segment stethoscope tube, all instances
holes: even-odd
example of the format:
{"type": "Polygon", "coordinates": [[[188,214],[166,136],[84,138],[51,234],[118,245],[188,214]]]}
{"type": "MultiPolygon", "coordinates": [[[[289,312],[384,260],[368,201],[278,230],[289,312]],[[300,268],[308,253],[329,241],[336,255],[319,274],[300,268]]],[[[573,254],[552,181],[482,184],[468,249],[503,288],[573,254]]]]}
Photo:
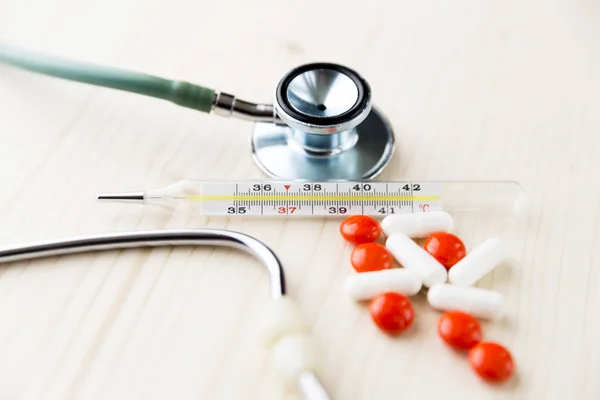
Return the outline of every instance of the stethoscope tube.
{"type": "MultiPolygon", "coordinates": [[[[147,247],[186,246],[213,246],[235,248],[246,252],[254,256],[267,270],[270,283],[270,296],[276,300],[282,298],[286,293],[285,279],[282,265],[276,254],[266,245],[257,239],[241,233],[232,231],[215,229],[170,229],[166,230],[155,230],[109,233],[46,241],[31,244],[8,247],[0,249],[0,264],[4,263],[96,251],[147,247]]],[[[306,399],[325,400],[329,398],[323,386],[312,371],[306,371],[299,376],[298,383],[299,387],[306,399]]]]}
{"type": "Polygon", "coordinates": [[[108,88],[139,94],[169,101],[180,106],[225,117],[231,116],[246,120],[261,122],[279,122],[272,105],[266,104],[258,104],[238,99],[233,95],[188,82],[163,78],[119,68],[88,63],[40,53],[6,44],[0,42],[0,61],[18,68],[57,78],[108,88]]]}
{"type": "Polygon", "coordinates": [[[259,240],[238,232],[206,229],[175,229],[171,230],[156,230],[108,233],[49,241],[28,245],[11,247],[0,249],[0,263],[10,262],[94,251],[147,247],[186,246],[216,246],[236,248],[250,253],[262,263],[269,273],[271,296],[275,299],[285,295],[285,280],[282,266],[276,254],[259,240]]]}

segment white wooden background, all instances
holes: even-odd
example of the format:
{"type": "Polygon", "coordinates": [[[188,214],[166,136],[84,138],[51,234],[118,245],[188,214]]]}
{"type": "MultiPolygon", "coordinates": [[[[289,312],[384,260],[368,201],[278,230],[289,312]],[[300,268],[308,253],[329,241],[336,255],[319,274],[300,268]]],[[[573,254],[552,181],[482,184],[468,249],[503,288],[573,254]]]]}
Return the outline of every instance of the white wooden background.
{"type": "MultiPolygon", "coordinates": [[[[323,358],[323,379],[334,399],[600,399],[600,177],[600,4],[595,0],[305,1],[65,0],[0,0],[0,40],[50,53],[196,82],[255,101],[269,101],[280,75],[300,62],[333,61],[355,68],[370,80],[376,104],[388,115],[396,131],[399,149],[382,179],[515,179],[523,185],[531,202],[531,211],[508,228],[467,217],[456,222],[469,248],[487,236],[501,234],[507,239],[514,262],[498,269],[479,284],[502,291],[507,297],[507,316],[501,321],[484,324],[486,338],[507,344],[516,359],[517,377],[498,388],[483,384],[468,367],[465,358],[451,352],[436,336],[437,313],[415,297],[416,323],[409,333],[394,339],[381,334],[370,321],[367,309],[348,300],[341,287],[352,270],[348,260],[350,249],[338,235],[338,220],[253,220],[173,216],[161,210],[95,203],[96,192],[157,187],[177,179],[262,178],[249,152],[249,123],[192,112],[155,99],[51,79],[0,65],[0,245],[6,245],[90,233],[151,228],[213,227],[239,230],[262,239],[278,253],[285,264],[290,295],[297,300],[323,358]]],[[[266,275],[252,259],[235,251],[195,249],[111,252],[11,264],[0,269],[0,399],[296,399],[268,374],[263,352],[256,344],[256,322],[268,300],[266,275]]]]}

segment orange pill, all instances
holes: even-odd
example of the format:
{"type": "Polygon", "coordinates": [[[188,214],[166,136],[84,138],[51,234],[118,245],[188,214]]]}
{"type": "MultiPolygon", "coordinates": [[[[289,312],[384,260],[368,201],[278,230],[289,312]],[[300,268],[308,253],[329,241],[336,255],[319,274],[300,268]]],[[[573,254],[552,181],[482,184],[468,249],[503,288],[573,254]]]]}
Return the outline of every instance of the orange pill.
{"type": "Polygon", "coordinates": [[[503,346],[497,343],[491,342],[481,342],[469,351],[468,358],[472,369],[482,378],[491,382],[501,382],[507,380],[513,375],[515,367],[511,353],[503,346]]]}
{"type": "Polygon", "coordinates": [[[356,272],[364,272],[377,271],[390,268],[393,266],[394,260],[392,255],[386,247],[377,243],[370,242],[372,243],[365,243],[357,245],[353,250],[350,256],[350,261],[356,272]]]}
{"type": "Polygon", "coordinates": [[[354,215],[356,216],[351,216],[343,220],[340,226],[340,232],[343,238],[348,241],[357,244],[372,242],[378,239],[382,231],[379,222],[372,217],[364,215],[354,215]]]}

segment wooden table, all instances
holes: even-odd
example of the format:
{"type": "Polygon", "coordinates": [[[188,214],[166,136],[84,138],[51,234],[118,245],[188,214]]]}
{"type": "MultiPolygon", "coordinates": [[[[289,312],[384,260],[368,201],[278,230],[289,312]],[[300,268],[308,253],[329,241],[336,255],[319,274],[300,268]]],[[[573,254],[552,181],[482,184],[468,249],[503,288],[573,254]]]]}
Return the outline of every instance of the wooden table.
{"type": "MultiPolygon", "coordinates": [[[[68,0],[0,0],[0,40],[35,50],[199,83],[252,100],[269,102],[279,77],[292,66],[311,61],[331,61],[354,67],[370,81],[376,105],[384,111],[394,126],[399,148],[381,179],[488,180],[506,179],[520,181],[530,201],[530,211],[506,228],[478,217],[459,219],[456,226],[469,248],[496,233],[505,237],[513,259],[477,284],[503,292],[507,303],[503,320],[483,323],[485,338],[506,344],[517,362],[517,376],[498,388],[482,383],[469,368],[465,356],[449,350],[436,335],[437,312],[429,308],[422,295],[413,298],[417,317],[411,331],[395,339],[382,334],[371,322],[366,306],[352,302],[343,292],[344,279],[353,272],[348,260],[351,247],[339,237],[339,219],[296,220],[186,217],[151,208],[95,203],[96,192],[158,187],[179,179],[243,179],[264,177],[251,159],[248,139],[250,123],[190,111],[156,99],[73,83],[0,66],[0,244],[7,245],[92,233],[142,229],[211,227],[238,230],[257,237],[273,248],[284,262],[290,296],[297,300],[324,362],[322,378],[334,399],[600,399],[600,317],[600,157],[600,8],[594,0],[525,1],[300,1],[235,1],[219,2],[142,0],[91,2],[68,0]]],[[[3,267],[0,273],[0,399],[294,399],[297,395],[273,380],[257,338],[257,321],[269,300],[265,274],[248,255],[223,249],[164,249],[109,252],[16,263],[3,267]]]]}

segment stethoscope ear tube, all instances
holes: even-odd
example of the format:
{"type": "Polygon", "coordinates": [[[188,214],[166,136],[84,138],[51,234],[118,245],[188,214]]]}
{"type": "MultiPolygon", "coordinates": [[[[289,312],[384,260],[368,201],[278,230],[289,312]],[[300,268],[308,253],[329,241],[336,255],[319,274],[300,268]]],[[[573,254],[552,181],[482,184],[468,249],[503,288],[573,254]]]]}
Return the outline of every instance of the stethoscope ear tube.
{"type": "Polygon", "coordinates": [[[0,61],[10,65],[34,72],[62,79],[125,91],[153,97],[170,101],[181,106],[208,113],[212,110],[216,95],[216,90],[182,81],[175,81],[113,67],[103,66],[91,63],[86,63],[58,57],[51,56],[0,43],[0,61]]]}
{"type": "Polygon", "coordinates": [[[238,99],[232,95],[199,85],[183,81],[167,79],[123,69],[89,63],[38,53],[6,44],[0,42],[0,62],[30,71],[67,80],[144,95],[169,101],[183,107],[227,117],[231,116],[246,120],[266,122],[278,122],[272,105],[266,104],[258,104],[238,99]]]}
{"type": "Polygon", "coordinates": [[[240,249],[254,256],[267,270],[270,282],[270,294],[273,300],[264,317],[262,328],[263,346],[269,351],[269,359],[278,375],[289,384],[298,385],[306,399],[327,399],[328,395],[315,374],[318,368],[316,352],[309,339],[307,330],[302,322],[294,303],[286,294],[284,271],[279,258],[267,245],[252,237],[238,232],[214,229],[169,229],[110,233],[62,239],[9,247],[0,249],[0,264],[17,261],[96,251],[135,248],[148,248],[170,246],[221,246],[240,249]]]}

